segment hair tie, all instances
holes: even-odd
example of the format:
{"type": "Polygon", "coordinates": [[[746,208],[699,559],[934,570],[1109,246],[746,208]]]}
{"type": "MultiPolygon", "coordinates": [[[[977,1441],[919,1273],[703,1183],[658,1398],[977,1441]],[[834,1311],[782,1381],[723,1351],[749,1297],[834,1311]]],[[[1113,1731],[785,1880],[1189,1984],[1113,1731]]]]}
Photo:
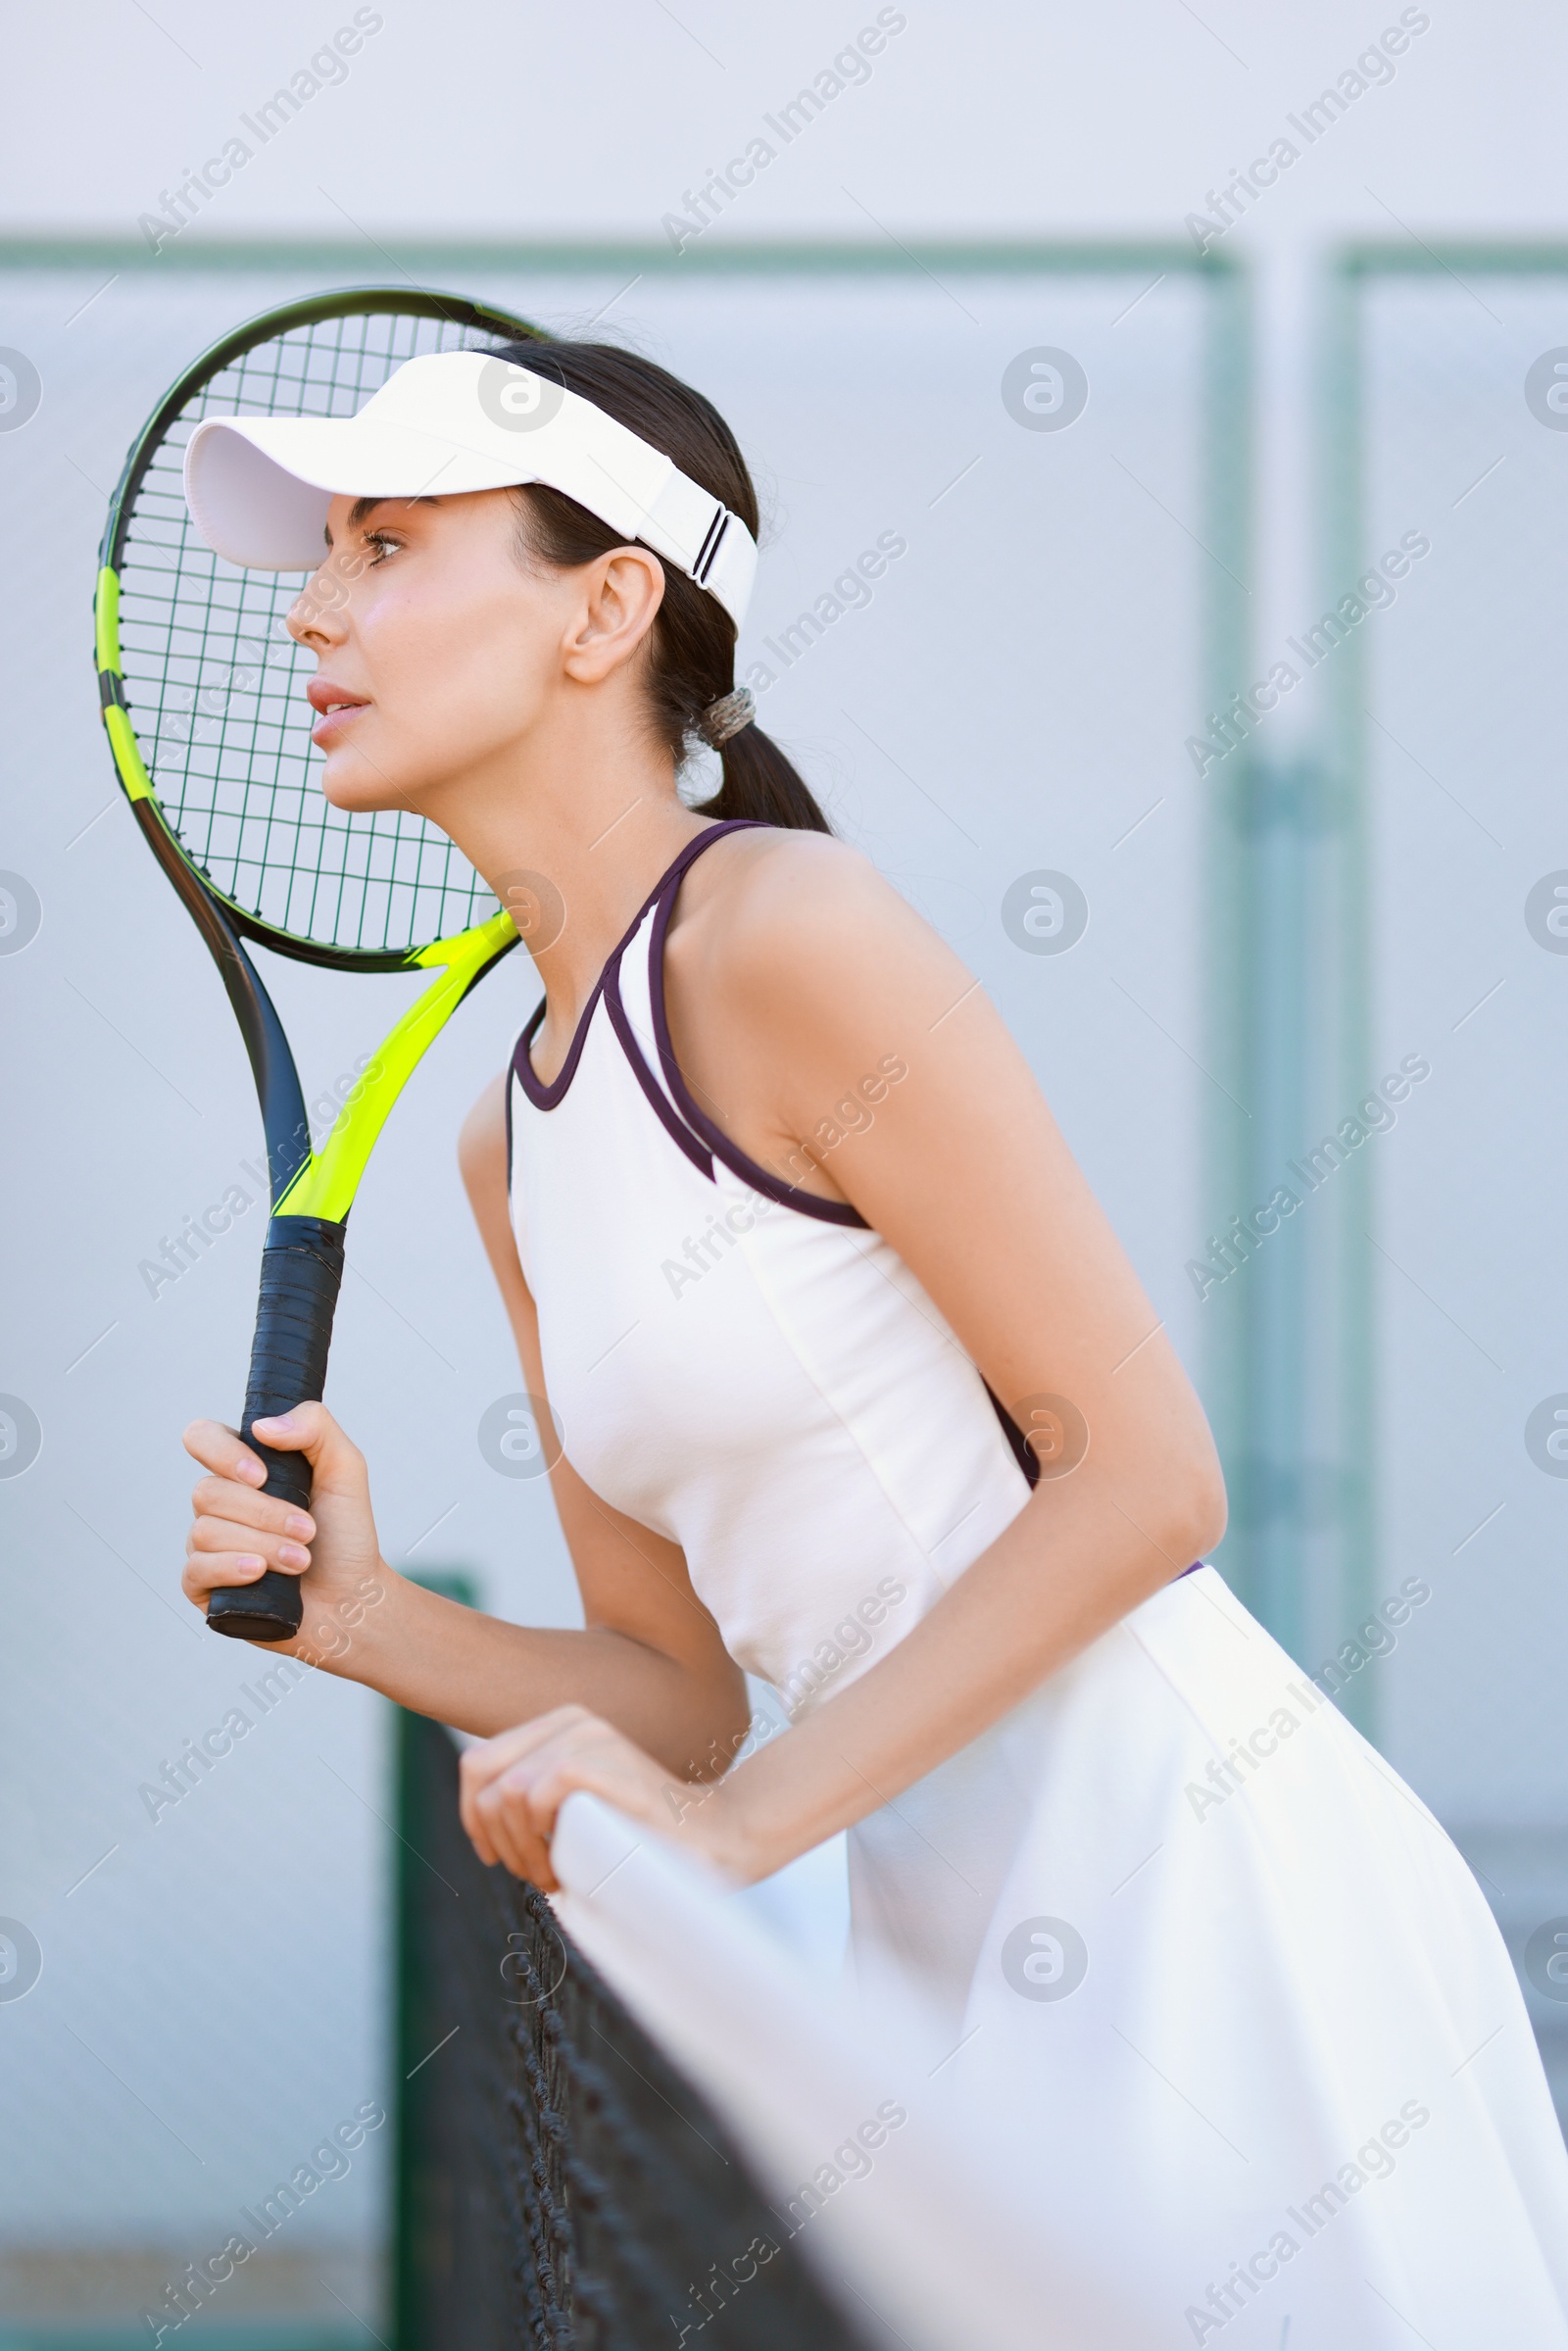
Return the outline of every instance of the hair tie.
{"type": "Polygon", "coordinates": [[[756,714],[755,699],[751,691],[743,687],[716,699],[706,708],[698,720],[697,731],[704,742],[718,751],[733,737],[754,721],[756,714]]]}

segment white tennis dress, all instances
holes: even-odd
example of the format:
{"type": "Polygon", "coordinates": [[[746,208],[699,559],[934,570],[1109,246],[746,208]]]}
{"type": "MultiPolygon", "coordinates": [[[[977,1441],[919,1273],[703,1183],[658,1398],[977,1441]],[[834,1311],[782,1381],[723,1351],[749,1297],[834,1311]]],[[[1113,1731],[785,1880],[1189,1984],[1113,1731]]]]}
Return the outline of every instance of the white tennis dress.
{"type": "MultiPolygon", "coordinates": [[[[1008,2115],[1045,2276],[1070,2279],[1076,2308],[1103,2293],[1103,2351],[1210,2342],[1258,2351],[1568,2351],[1568,2160],[1508,1954],[1475,1881],[1435,1818],[1238,1602],[1214,1568],[1201,1564],[1150,1598],[970,1746],[849,1833],[853,1956],[865,1998],[917,1996],[935,2056],[957,2077],[980,2142],[987,2114],[1008,2115]]],[[[549,1399],[570,1463],[604,1499],[683,1547],[693,1583],[740,1665],[777,1687],[797,1718],[830,1701],[908,1632],[1027,1501],[1018,1445],[970,1359],[907,1266],[851,1208],[793,1191],[725,1139],[681,1080],[663,1012],[662,950],[682,874],[726,824],[687,844],[608,963],[555,1082],[537,1080],[524,1030],[508,1087],[512,1218],[539,1321],[549,1399]]]]}

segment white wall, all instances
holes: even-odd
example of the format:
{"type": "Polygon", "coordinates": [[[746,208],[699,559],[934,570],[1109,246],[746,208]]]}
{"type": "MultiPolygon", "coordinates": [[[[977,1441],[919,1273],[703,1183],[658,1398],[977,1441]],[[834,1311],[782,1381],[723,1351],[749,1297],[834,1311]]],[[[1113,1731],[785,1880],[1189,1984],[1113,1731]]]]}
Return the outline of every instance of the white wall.
{"type": "MultiPolygon", "coordinates": [[[[720,163],[876,16],[876,7],[808,0],[781,15],[703,1],[612,0],[590,14],[483,0],[443,11],[392,2],[339,90],[325,90],[225,194],[215,232],[337,235],[343,207],[371,233],[648,236],[704,168],[720,163]]],[[[1397,3],[1266,9],[1211,0],[1196,11],[1162,0],[1086,11],[917,5],[863,87],[850,90],[758,184],[721,235],[860,235],[857,198],[901,234],[1173,233],[1224,171],[1246,162],[1401,14],[1397,3]]],[[[10,221],[118,232],[353,17],[352,7],[280,0],[260,19],[172,0],[149,13],[116,0],[87,0],[69,15],[38,11],[8,28],[14,86],[34,99],[17,110],[6,161],[10,221]]],[[[1416,232],[1541,233],[1565,220],[1555,138],[1568,26],[1532,5],[1441,6],[1388,87],[1371,91],[1238,232],[1255,252],[1349,232],[1398,233],[1388,207],[1416,232]]]]}

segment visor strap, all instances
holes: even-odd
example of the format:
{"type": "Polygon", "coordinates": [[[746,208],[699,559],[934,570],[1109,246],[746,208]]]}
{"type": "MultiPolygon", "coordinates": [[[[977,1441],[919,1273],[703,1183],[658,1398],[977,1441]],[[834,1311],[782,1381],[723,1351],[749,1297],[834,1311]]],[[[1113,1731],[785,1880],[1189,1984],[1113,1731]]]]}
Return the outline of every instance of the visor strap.
{"type": "Polygon", "coordinates": [[[706,586],[709,574],[716,558],[731,519],[728,510],[718,505],[690,574],[699,585],[706,586]]]}
{"type": "Polygon", "coordinates": [[[673,468],[658,494],[645,508],[641,536],[668,561],[677,563],[690,578],[729,608],[722,585],[731,572],[739,542],[748,536],[744,523],[718,499],[673,468]]]}

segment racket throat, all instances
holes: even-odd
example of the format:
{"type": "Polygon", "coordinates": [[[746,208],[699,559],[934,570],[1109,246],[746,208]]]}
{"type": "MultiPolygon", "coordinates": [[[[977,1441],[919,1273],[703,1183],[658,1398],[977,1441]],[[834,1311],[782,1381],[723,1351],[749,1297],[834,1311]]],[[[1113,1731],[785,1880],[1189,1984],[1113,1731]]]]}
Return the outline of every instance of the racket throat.
{"type": "Polygon", "coordinates": [[[272,1207],[276,1210],[311,1159],[310,1126],[297,1071],[279,1016],[225,909],[189,862],[171,832],[156,800],[150,794],[133,801],[133,813],[146,841],[188,909],[219,970],[244,1041],[262,1109],[272,1207]]]}

